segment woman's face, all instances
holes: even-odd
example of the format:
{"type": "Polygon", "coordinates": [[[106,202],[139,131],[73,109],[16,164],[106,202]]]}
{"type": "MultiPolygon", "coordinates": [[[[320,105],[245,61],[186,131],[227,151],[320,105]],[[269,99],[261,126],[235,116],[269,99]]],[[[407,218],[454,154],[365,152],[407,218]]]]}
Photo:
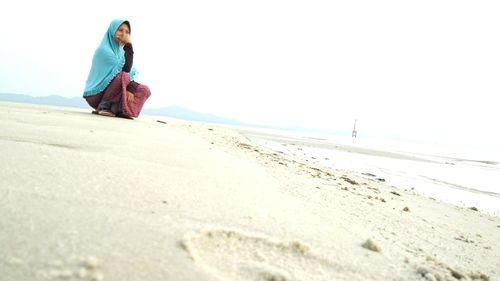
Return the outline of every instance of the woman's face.
{"type": "Polygon", "coordinates": [[[127,24],[125,23],[124,23],[120,25],[115,34],[115,40],[121,45],[123,45],[125,40],[129,35],[129,29],[127,24]]]}

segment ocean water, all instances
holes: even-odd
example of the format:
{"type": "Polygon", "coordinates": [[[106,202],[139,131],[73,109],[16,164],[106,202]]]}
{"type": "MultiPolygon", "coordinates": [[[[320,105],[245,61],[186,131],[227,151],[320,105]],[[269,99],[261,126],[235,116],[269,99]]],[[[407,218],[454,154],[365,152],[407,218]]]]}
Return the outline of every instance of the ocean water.
{"type": "Polygon", "coordinates": [[[348,171],[363,177],[383,181],[389,185],[462,207],[474,207],[485,213],[500,216],[500,152],[487,148],[467,146],[417,143],[369,139],[359,139],[279,133],[266,133],[246,132],[245,135],[255,144],[291,155],[309,162],[340,170],[348,171]]]}

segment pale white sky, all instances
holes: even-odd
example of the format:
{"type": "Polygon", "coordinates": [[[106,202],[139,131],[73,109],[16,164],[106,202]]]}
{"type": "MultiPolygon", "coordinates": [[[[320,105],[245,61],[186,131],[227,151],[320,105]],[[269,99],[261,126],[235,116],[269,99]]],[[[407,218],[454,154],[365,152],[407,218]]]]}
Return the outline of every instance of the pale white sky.
{"type": "Polygon", "coordinates": [[[151,87],[152,95],[145,107],[152,108],[174,105],[249,122],[276,125],[292,125],[339,130],[350,129],[355,118],[359,120],[359,133],[376,133],[439,141],[457,140],[480,145],[500,143],[498,97],[500,90],[500,1],[294,1],[259,0],[247,1],[117,1],[17,1],[2,1],[0,39],[0,91],[38,96],[54,94],[70,97],[82,96],[93,53],[113,17],[130,19],[135,53],[134,62],[140,73],[138,81],[151,87]]]}

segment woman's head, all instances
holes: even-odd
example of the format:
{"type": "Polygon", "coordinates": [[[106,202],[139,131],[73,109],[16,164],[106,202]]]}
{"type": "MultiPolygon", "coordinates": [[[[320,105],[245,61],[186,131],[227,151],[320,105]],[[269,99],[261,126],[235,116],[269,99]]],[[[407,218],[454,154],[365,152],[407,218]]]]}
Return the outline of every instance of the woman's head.
{"type": "Polygon", "coordinates": [[[130,25],[128,21],[124,21],[116,30],[114,38],[118,44],[123,45],[127,38],[129,37],[130,33],[130,25]]]}

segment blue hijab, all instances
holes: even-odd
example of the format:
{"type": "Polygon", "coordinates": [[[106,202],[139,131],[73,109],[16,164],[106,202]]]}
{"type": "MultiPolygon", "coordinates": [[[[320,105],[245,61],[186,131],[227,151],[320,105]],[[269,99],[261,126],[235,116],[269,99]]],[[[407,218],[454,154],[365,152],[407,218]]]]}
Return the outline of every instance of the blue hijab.
{"type": "MultiPolygon", "coordinates": [[[[121,24],[126,23],[130,26],[129,22],[124,20],[115,19],[111,23],[99,46],[95,51],[90,72],[86,84],[83,96],[86,97],[95,95],[105,90],[112,80],[121,72],[125,62],[125,53],[122,47],[115,41],[114,37],[117,30],[121,24]]],[[[131,80],[135,80],[137,72],[133,64],[130,74],[131,80]]]]}

